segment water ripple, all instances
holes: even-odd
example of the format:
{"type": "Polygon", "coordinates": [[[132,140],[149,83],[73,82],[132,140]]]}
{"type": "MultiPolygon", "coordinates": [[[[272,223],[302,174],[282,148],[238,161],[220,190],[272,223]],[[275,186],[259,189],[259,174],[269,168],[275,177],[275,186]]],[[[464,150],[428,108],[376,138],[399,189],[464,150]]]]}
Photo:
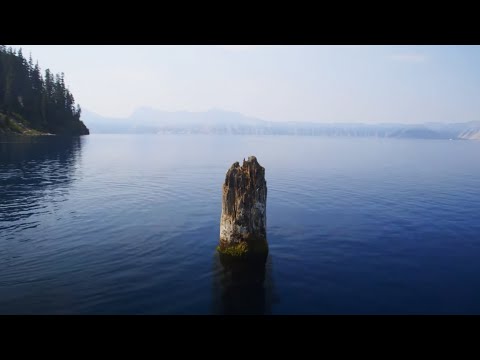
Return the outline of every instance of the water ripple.
{"type": "Polygon", "coordinates": [[[480,170],[470,165],[477,161],[472,142],[399,141],[366,142],[320,139],[235,137],[231,139],[211,137],[94,136],[78,140],[42,139],[0,144],[0,313],[215,313],[225,311],[241,293],[215,257],[220,217],[222,186],[227,168],[242,157],[254,153],[266,170],[268,191],[267,220],[270,255],[262,286],[248,288],[243,307],[255,313],[480,313],[480,293],[476,284],[480,271],[480,224],[477,220],[480,212],[480,170]]]}

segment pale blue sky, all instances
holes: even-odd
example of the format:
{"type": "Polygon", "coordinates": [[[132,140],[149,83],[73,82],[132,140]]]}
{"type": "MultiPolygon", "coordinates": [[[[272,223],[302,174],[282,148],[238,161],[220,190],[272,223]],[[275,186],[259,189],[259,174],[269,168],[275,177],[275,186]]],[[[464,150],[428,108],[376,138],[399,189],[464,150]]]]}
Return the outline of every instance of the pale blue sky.
{"type": "Polygon", "coordinates": [[[55,72],[64,72],[66,81],[78,102],[82,107],[106,116],[126,117],[137,107],[146,106],[169,111],[185,110],[198,111],[219,108],[274,121],[357,122],[375,123],[380,122],[418,123],[431,121],[454,122],[480,120],[480,46],[99,46],[45,46],[13,45],[22,48],[26,57],[30,51],[43,70],[48,67],[55,72]]]}

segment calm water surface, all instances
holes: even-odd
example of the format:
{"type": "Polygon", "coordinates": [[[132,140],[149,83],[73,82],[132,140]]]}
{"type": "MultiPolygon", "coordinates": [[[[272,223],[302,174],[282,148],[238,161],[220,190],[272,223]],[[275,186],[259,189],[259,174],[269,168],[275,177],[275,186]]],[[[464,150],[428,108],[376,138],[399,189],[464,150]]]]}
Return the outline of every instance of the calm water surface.
{"type": "Polygon", "coordinates": [[[412,140],[299,137],[92,135],[74,139],[50,137],[0,140],[0,313],[41,314],[220,314],[226,313],[269,314],[435,314],[480,313],[480,141],[412,140]],[[268,191],[267,208],[267,226],[270,255],[264,267],[231,271],[220,263],[214,251],[218,240],[222,185],[228,167],[250,155],[256,155],[261,165],[265,167],[268,191]]]}

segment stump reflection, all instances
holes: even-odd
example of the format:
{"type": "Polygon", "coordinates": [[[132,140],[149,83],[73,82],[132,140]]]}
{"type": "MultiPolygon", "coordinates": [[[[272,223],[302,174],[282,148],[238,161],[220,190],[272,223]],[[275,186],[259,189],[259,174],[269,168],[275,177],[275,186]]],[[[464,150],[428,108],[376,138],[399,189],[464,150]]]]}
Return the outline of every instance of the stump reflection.
{"type": "Polygon", "coordinates": [[[258,257],[254,259],[239,259],[216,252],[214,259],[214,314],[249,315],[254,315],[267,314],[271,313],[272,295],[271,260],[271,256],[258,257]]]}

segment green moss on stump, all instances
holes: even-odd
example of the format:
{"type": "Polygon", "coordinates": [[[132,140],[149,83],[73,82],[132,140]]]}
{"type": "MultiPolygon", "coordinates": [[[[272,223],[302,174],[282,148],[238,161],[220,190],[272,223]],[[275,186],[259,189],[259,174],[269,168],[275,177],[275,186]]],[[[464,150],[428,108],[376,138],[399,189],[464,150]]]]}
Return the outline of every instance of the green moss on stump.
{"type": "Polygon", "coordinates": [[[249,250],[249,248],[247,242],[243,241],[242,242],[231,244],[233,245],[228,245],[222,244],[217,246],[217,251],[225,255],[228,255],[238,257],[246,256],[249,250]]]}
{"type": "Polygon", "coordinates": [[[227,244],[222,242],[217,246],[217,250],[220,254],[225,255],[232,257],[238,258],[265,257],[268,253],[268,244],[265,238],[254,238],[246,240],[231,244],[227,244]]]}

